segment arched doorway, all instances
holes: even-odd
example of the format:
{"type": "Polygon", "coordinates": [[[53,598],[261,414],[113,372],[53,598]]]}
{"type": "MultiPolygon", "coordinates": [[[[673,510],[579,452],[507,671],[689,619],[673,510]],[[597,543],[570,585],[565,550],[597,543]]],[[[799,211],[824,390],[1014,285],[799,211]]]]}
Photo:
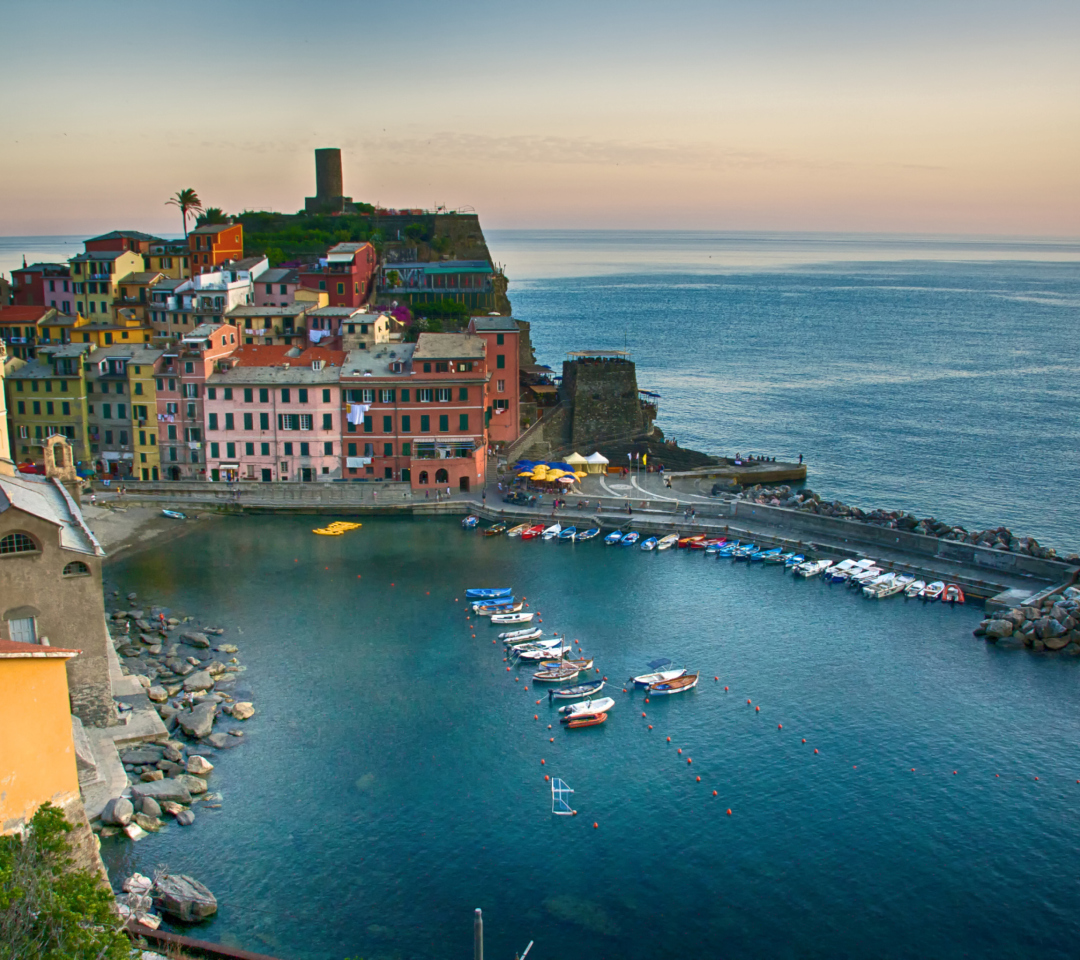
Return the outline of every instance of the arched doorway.
{"type": "Polygon", "coordinates": [[[418,478],[418,483],[421,485],[428,485],[429,482],[428,473],[427,471],[420,471],[418,478]]]}
{"type": "Polygon", "coordinates": [[[466,474],[460,478],[459,483],[459,488],[461,492],[468,492],[470,488],[470,481],[468,476],[466,474]]]}
{"type": "Polygon", "coordinates": [[[436,485],[447,484],[449,481],[448,472],[445,468],[441,468],[436,471],[435,480],[436,485]]]}

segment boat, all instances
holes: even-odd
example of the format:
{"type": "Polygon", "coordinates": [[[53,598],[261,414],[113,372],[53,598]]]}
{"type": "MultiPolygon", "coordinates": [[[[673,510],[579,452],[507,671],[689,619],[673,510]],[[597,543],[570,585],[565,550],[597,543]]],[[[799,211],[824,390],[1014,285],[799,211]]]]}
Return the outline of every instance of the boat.
{"type": "Polygon", "coordinates": [[[854,559],[847,558],[835,564],[823,573],[823,578],[829,582],[836,583],[844,582],[850,577],[852,573],[860,569],[854,559]]]}
{"type": "Polygon", "coordinates": [[[559,665],[551,667],[546,667],[535,672],[532,676],[533,682],[564,682],[575,678],[579,675],[580,670],[572,665],[559,665]]]}
{"type": "Polygon", "coordinates": [[[896,574],[891,572],[881,574],[862,586],[861,590],[864,596],[877,599],[892,595],[900,591],[903,587],[896,587],[896,574]]]}
{"type": "Polygon", "coordinates": [[[525,641],[540,637],[543,631],[538,628],[528,627],[518,630],[500,633],[498,637],[506,643],[511,643],[525,641]]]}
{"type": "Polygon", "coordinates": [[[549,646],[544,646],[531,649],[514,650],[516,656],[521,660],[541,662],[550,660],[554,657],[560,657],[573,652],[569,646],[564,646],[560,648],[549,646]]]}
{"type": "Polygon", "coordinates": [[[791,569],[796,567],[803,563],[806,559],[804,555],[800,554],[789,554],[784,562],[785,569],[791,569]]]}
{"type": "Polygon", "coordinates": [[[549,540],[557,538],[562,531],[562,527],[560,523],[556,522],[542,531],[542,539],[549,540]]]}
{"type": "Polygon", "coordinates": [[[929,601],[934,601],[939,599],[945,590],[945,583],[941,581],[934,581],[923,588],[919,595],[923,599],[929,601]]]}
{"type": "Polygon", "coordinates": [[[950,584],[946,586],[941,598],[943,602],[964,604],[965,598],[962,589],[957,584],[950,584]]]}
{"type": "Polygon", "coordinates": [[[697,535],[690,535],[683,537],[677,539],[677,546],[680,548],[688,548],[691,543],[700,541],[705,539],[706,534],[699,534],[697,535]]]}
{"type": "Polygon", "coordinates": [[[620,545],[625,546],[630,546],[638,542],[640,535],[637,531],[630,531],[623,536],[620,541],[620,545]]]}
{"type": "Polygon", "coordinates": [[[462,521],[462,527],[466,529],[471,529],[476,527],[479,522],[479,517],[475,515],[466,516],[462,521]]]}
{"type": "Polygon", "coordinates": [[[576,526],[570,526],[562,529],[557,538],[562,541],[568,541],[572,542],[576,540],[577,536],[577,530],[576,526]]]}
{"type": "Polygon", "coordinates": [[[543,533],[544,529],[543,524],[533,524],[520,534],[522,540],[530,540],[538,537],[543,533]]]}
{"type": "Polygon", "coordinates": [[[758,562],[764,562],[766,557],[771,557],[778,558],[783,550],[778,547],[769,549],[755,551],[748,556],[749,561],[753,563],[758,562]]]}
{"type": "Polygon", "coordinates": [[[622,531],[613,531],[604,537],[604,543],[608,545],[618,544],[621,540],[623,535],[622,531]]]}
{"type": "Polygon", "coordinates": [[[656,549],[658,544],[658,540],[654,535],[641,542],[640,547],[641,550],[650,551],[656,549]]]}
{"type": "Polygon", "coordinates": [[[576,714],[606,712],[615,705],[615,701],[609,697],[593,699],[560,707],[559,712],[565,715],[560,721],[564,723],[576,714]]]}
{"type": "Polygon", "coordinates": [[[561,645],[565,642],[560,638],[552,638],[545,640],[541,639],[531,640],[524,640],[509,644],[505,647],[508,653],[517,656],[521,656],[526,653],[542,653],[544,657],[549,657],[567,652],[568,648],[561,645]]]}
{"type": "Polygon", "coordinates": [[[523,532],[529,528],[529,523],[522,523],[510,528],[507,532],[507,536],[511,538],[521,536],[523,532]]]}
{"type": "Polygon", "coordinates": [[[782,553],[779,547],[776,550],[763,553],[759,558],[761,562],[767,565],[774,565],[783,564],[787,555],[782,553]]]}
{"type": "Polygon", "coordinates": [[[717,558],[731,558],[734,554],[734,553],[741,545],[740,541],[737,540],[733,541],[729,541],[717,549],[716,554],[717,558]]]}
{"type": "Polygon", "coordinates": [[[832,560],[809,560],[804,562],[795,568],[795,573],[800,576],[807,578],[819,575],[832,566],[832,560]]]}
{"type": "Polygon", "coordinates": [[[651,684],[647,689],[649,696],[677,694],[692,689],[697,685],[700,674],[686,674],[672,679],[651,684]]]}
{"type": "Polygon", "coordinates": [[[687,544],[687,549],[700,550],[704,550],[718,538],[704,538],[693,540],[687,544]]]}
{"type": "Polygon", "coordinates": [[[517,602],[517,598],[512,596],[473,601],[470,605],[472,610],[477,611],[485,607],[489,607],[509,606],[517,602]]]}
{"type": "Polygon", "coordinates": [[[874,566],[870,566],[861,571],[853,573],[848,579],[848,585],[849,587],[858,589],[871,583],[886,573],[881,568],[874,566]]]}
{"type": "Polygon", "coordinates": [[[604,723],[608,717],[607,712],[596,714],[580,714],[573,717],[567,721],[567,729],[574,729],[599,725],[604,723]]]}
{"type": "Polygon", "coordinates": [[[551,779],[552,807],[552,813],[556,815],[572,815],[576,813],[569,804],[569,796],[575,792],[561,779],[556,777],[551,779]]]}
{"type": "Polygon", "coordinates": [[[493,614],[491,617],[491,623],[523,623],[530,622],[536,614],[532,612],[514,612],[502,614],[493,614]]]}
{"type": "Polygon", "coordinates": [[[594,665],[594,658],[588,658],[574,659],[565,657],[560,660],[555,660],[541,661],[541,666],[552,669],[560,665],[573,666],[581,671],[588,671],[593,669],[594,665]]]}
{"type": "Polygon", "coordinates": [[[677,668],[665,670],[663,668],[672,664],[671,659],[661,658],[646,663],[652,672],[635,677],[631,677],[628,681],[639,687],[647,687],[653,683],[675,679],[685,674],[687,670],[677,668]]]}
{"type": "Polygon", "coordinates": [[[186,516],[183,512],[167,509],[162,509],[162,515],[170,519],[187,520],[186,516]]]}
{"type": "Polygon", "coordinates": [[[916,598],[926,586],[926,582],[922,580],[915,580],[906,586],[904,591],[906,598],[916,598]]]}
{"type": "Polygon", "coordinates": [[[576,539],[579,541],[589,540],[594,538],[600,534],[601,530],[599,527],[592,527],[585,531],[584,533],[577,535],[576,539]]]}
{"type": "Polygon", "coordinates": [[[492,526],[483,530],[482,532],[484,536],[496,536],[506,532],[507,528],[506,523],[497,523],[492,526]]]}
{"type": "Polygon", "coordinates": [[[569,699],[588,698],[593,696],[603,689],[606,681],[597,680],[555,690],[549,690],[549,702],[558,699],[569,699]]]}
{"type": "Polygon", "coordinates": [[[751,554],[757,551],[757,544],[748,544],[744,546],[741,546],[734,550],[732,556],[735,561],[748,560],[751,554]]]}
{"type": "Polygon", "coordinates": [[[498,604],[482,605],[474,610],[479,616],[490,617],[499,614],[511,614],[519,612],[524,609],[525,605],[523,601],[517,601],[510,604],[498,604]]]}
{"type": "Polygon", "coordinates": [[[913,582],[915,581],[915,576],[911,574],[897,574],[897,582],[899,582],[904,590],[913,582]]]}
{"type": "Polygon", "coordinates": [[[705,553],[708,555],[716,555],[727,542],[726,538],[712,538],[712,539],[705,541],[705,553]]]}
{"type": "Polygon", "coordinates": [[[513,588],[470,588],[466,589],[465,594],[466,598],[471,599],[486,599],[504,597],[508,597],[513,593],[513,588]]]}
{"type": "Polygon", "coordinates": [[[678,541],[677,535],[672,534],[664,537],[659,540],[657,546],[657,550],[660,551],[666,550],[676,545],[678,541]]]}

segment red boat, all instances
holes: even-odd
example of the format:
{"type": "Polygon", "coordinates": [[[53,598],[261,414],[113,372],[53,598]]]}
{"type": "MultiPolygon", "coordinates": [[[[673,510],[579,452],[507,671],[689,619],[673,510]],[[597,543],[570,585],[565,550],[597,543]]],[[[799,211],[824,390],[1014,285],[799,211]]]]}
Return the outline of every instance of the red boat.
{"type": "Polygon", "coordinates": [[[699,534],[680,538],[677,543],[678,548],[686,548],[706,539],[704,534],[699,534]]]}
{"type": "Polygon", "coordinates": [[[962,604],[966,601],[963,592],[959,586],[955,584],[948,584],[941,596],[941,601],[945,603],[958,603],[962,604]]]}
{"type": "Polygon", "coordinates": [[[719,546],[726,542],[726,538],[708,538],[710,539],[697,540],[693,541],[688,544],[689,549],[706,549],[710,546],[719,546]]]}
{"type": "Polygon", "coordinates": [[[521,540],[529,540],[541,536],[545,528],[542,524],[536,524],[521,533],[521,540]]]}
{"type": "Polygon", "coordinates": [[[567,729],[575,729],[581,727],[588,727],[602,724],[607,720],[608,714],[605,712],[601,713],[588,713],[574,714],[572,718],[566,722],[567,729]]]}

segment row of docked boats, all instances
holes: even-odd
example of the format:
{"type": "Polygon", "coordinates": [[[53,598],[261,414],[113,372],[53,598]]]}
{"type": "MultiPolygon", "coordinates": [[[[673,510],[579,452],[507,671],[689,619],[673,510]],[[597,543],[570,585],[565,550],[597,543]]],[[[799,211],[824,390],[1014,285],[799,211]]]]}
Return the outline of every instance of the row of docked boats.
{"type": "MultiPolygon", "coordinates": [[[[519,538],[524,541],[536,539],[547,540],[558,540],[566,542],[585,541],[596,537],[602,532],[598,526],[580,530],[575,525],[565,526],[557,522],[547,525],[540,523],[522,523],[511,527],[501,521],[479,531],[485,536],[496,536],[504,534],[510,538],[519,538]]],[[[467,529],[477,529],[480,517],[469,515],[462,522],[462,528],[467,529]]]]}
{"type": "Polygon", "coordinates": [[[871,558],[841,560],[837,562],[823,559],[805,560],[793,566],[795,574],[802,577],[818,576],[830,583],[844,584],[853,589],[859,589],[864,596],[873,599],[881,599],[902,594],[909,599],[917,598],[929,602],[939,601],[953,604],[966,602],[963,590],[958,584],[941,581],[928,582],[910,574],[884,570],[871,558]]]}

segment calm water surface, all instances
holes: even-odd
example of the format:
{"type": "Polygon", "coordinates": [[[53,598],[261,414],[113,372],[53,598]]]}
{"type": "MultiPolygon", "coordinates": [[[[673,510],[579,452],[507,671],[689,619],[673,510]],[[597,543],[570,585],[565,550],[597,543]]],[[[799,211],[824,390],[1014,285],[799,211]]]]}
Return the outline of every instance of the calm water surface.
{"type": "Polygon", "coordinates": [[[862,599],[839,587],[684,552],[650,555],[593,542],[574,546],[489,539],[461,531],[454,520],[371,520],[344,538],[314,537],[304,517],[218,520],[173,543],[111,564],[107,575],[118,588],[225,625],[239,646],[258,711],[240,748],[217,757],[211,787],[224,795],[223,808],[134,845],[105,842],[113,878],[162,863],[200,877],[220,897],[221,911],[198,935],[289,958],[440,958],[469,955],[473,907],[485,910],[487,956],[509,958],[535,938],[534,957],[665,957],[1072,957],[1080,930],[1080,783],[1080,706],[1076,660],[1000,652],[971,637],[979,610],[862,599]],[[506,670],[491,626],[464,620],[462,589],[477,584],[511,584],[542,615],[544,628],[568,631],[611,679],[616,706],[602,728],[567,732],[525,684],[525,670],[506,670]],[[644,702],[618,683],[658,655],[701,669],[708,680],[690,694],[644,702]],[[575,789],[575,818],[552,817],[545,773],[562,777],[575,789]]]}

